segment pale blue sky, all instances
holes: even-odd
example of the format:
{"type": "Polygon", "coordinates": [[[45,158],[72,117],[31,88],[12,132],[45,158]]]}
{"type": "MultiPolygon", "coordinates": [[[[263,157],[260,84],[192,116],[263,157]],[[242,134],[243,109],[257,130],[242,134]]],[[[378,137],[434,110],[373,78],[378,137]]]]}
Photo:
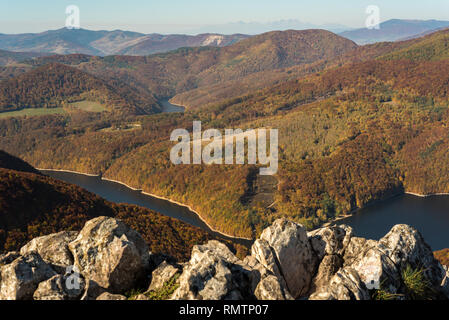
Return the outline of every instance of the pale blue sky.
{"type": "Polygon", "coordinates": [[[267,22],[285,19],[294,19],[318,25],[327,24],[341,24],[353,27],[362,27],[366,18],[365,9],[368,5],[378,5],[381,10],[381,21],[393,18],[449,20],[449,0],[339,0],[227,0],[223,1],[209,0],[73,0],[0,0],[0,33],[38,32],[49,29],[55,29],[63,27],[65,22],[65,9],[67,5],[74,4],[79,6],[81,13],[81,27],[94,30],[105,29],[123,29],[147,33],[154,32],[164,33],[179,32],[185,32],[209,25],[217,25],[241,21],[248,22],[267,22]]]}

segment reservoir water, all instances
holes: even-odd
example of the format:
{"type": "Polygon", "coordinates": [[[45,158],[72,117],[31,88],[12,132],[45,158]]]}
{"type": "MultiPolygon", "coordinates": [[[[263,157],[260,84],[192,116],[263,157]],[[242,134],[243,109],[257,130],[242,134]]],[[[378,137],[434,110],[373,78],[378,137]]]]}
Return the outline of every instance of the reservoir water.
{"type": "Polygon", "coordinates": [[[181,106],[175,105],[171,103],[170,103],[168,99],[163,99],[165,100],[159,100],[159,103],[162,107],[162,112],[165,113],[171,113],[184,112],[185,110],[185,108],[181,106]]]}
{"type": "Polygon", "coordinates": [[[198,227],[218,237],[248,246],[253,242],[245,239],[228,237],[213,231],[199,218],[197,214],[193,212],[186,207],[173,203],[169,201],[144,194],[140,191],[131,189],[122,184],[101,179],[99,176],[89,176],[77,173],[45,170],[41,170],[42,173],[56,179],[64,181],[71,184],[77,185],[91,192],[96,194],[109,201],[117,203],[122,203],[141,206],[152,210],[167,216],[180,220],[193,226],[198,227]]]}
{"type": "MultiPolygon", "coordinates": [[[[355,234],[360,237],[378,240],[390,231],[395,224],[407,224],[412,226],[422,233],[427,243],[435,250],[449,248],[449,196],[435,196],[423,198],[410,195],[402,195],[373,205],[360,210],[351,217],[339,221],[335,224],[347,224],[354,228],[355,234]]],[[[75,173],[43,170],[43,173],[60,180],[77,185],[112,202],[132,204],[148,208],[167,216],[178,219],[189,224],[200,228],[217,236],[249,247],[252,241],[224,236],[212,230],[193,212],[186,207],[178,205],[169,201],[146,195],[139,191],[133,190],[121,184],[104,180],[99,177],[93,177],[75,173]]],[[[183,107],[171,104],[168,100],[160,100],[159,102],[163,108],[162,112],[174,113],[184,111],[183,107]]]]}
{"type": "MultiPolygon", "coordinates": [[[[351,217],[339,221],[335,224],[347,224],[354,228],[355,234],[360,237],[378,240],[390,231],[395,224],[407,224],[412,226],[422,233],[427,243],[435,250],[449,248],[449,196],[435,196],[424,198],[408,195],[403,195],[373,205],[360,210],[351,217]]],[[[224,236],[213,231],[193,212],[186,207],[161,199],[147,195],[118,183],[104,180],[97,176],[88,176],[76,173],[42,170],[43,173],[52,177],[81,187],[104,198],[109,201],[117,203],[124,203],[141,206],[155,211],[170,217],[175,218],[225,239],[249,246],[251,241],[243,239],[237,239],[224,236]]]]}
{"type": "Polygon", "coordinates": [[[410,225],[420,231],[427,243],[431,246],[434,251],[449,248],[449,196],[433,196],[423,198],[406,194],[408,195],[399,196],[373,205],[360,210],[353,216],[337,222],[337,224],[346,224],[354,228],[355,234],[361,237],[378,240],[388,233],[395,224],[405,224],[410,225]]]}

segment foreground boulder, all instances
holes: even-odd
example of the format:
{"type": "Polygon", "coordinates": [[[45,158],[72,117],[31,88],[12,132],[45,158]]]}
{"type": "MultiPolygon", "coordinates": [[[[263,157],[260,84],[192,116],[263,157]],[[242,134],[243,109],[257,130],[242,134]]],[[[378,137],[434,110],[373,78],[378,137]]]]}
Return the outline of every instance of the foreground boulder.
{"type": "Polygon", "coordinates": [[[319,261],[319,267],[311,285],[310,292],[314,292],[318,290],[322,287],[326,287],[334,276],[341,268],[344,262],[344,255],[353,237],[353,231],[350,227],[343,225],[339,226],[332,226],[318,229],[308,233],[309,238],[313,249],[319,261]]]}
{"type": "Polygon", "coordinates": [[[21,256],[20,253],[16,252],[8,252],[10,253],[1,254],[0,257],[0,267],[11,263],[15,260],[21,256]]]}
{"type": "Polygon", "coordinates": [[[175,275],[181,273],[181,269],[178,267],[170,264],[165,261],[164,260],[152,273],[152,280],[149,288],[148,291],[156,291],[162,289],[166,283],[172,279],[175,275]]]}
{"type": "Polygon", "coordinates": [[[73,258],[71,253],[68,248],[69,243],[76,239],[78,232],[66,232],[62,232],[46,236],[36,238],[32,240],[27,244],[21,248],[20,253],[22,255],[26,255],[27,253],[36,252],[41,256],[44,261],[52,266],[54,270],[60,273],[64,273],[67,267],[73,265],[73,258]]]}
{"type": "Polygon", "coordinates": [[[259,300],[293,300],[293,298],[288,291],[284,280],[281,275],[276,275],[272,270],[267,268],[261,264],[259,262],[254,256],[247,256],[243,262],[250,267],[253,271],[253,275],[252,280],[251,289],[255,296],[259,300]]]}
{"type": "Polygon", "coordinates": [[[283,285],[281,281],[276,276],[272,275],[267,276],[262,278],[258,284],[255,290],[254,294],[258,300],[266,300],[264,301],[272,300],[276,301],[277,300],[294,300],[290,294],[283,285]]]}
{"type": "MultiPolygon", "coordinates": [[[[290,293],[295,298],[299,298],[305,296],[309,289],[317,267],[318,260],[316,255],[313,250],[305,228],[300,225],[285,219],[279,219],[272,226],[264,230],[260,238],[266,242],[274,256],[275,260],[290,293]]],[[[256,258],[263,264],[272,260],[271,256],[262,258],[259,254],[256,258]]],[[[279,273],[274,271],[275,274],[279,273]]]]}
{"type": "Polygon", "coordinates": [[[59,274],[45,281],[40,283],[38,287],[33,296],[34,300],[79,300],[84,291],[85,284],[84,279],[78,278],[74,282],[69,274],[64,276],[59,274]]]}
{"type": "Polygon", "coordinates": [[[109,300],[116,301],[123,300],[127,300],[127,298],[126,297],[122,295],[112,294],[106,292],[102,294],[95,300],[101,300],[105,301],[109,300]]]}
{"type": "MultiPolygon", "coordinates": [[[[425,286],[430,298],[449,298],[449,284],[447,280],[447,270],[435,259],[432,251],[418,231],[408,225],[397,225],[384,237],[378,241],[368,240],[356,237],[351,238],[343,253],[343,267],[327,282],[322,280],[311,296],[312,300],[328,299],[349,300],[362,300],[369,299],[380,290],[391,298],[407,300],[410,288],[407,288],[404,270],[408,269],[423,276],[421,285],[425,286]]],[[[325,257],[322,261],[319,270],[324,265],[330,264],[325,257]]],[[[320,271],[314,282],[319,281],[320,271]]]]}
{"type": "Polygon", "coordinates": [[[177,300],[230,300],[253,299],[254,297],[251,288],[252,279],[255,275],[252,269],[241,261],[223,244],[217,241],[211,241],[207,244],[193,247],[191,259],[185,267],[183,272],[179,280],[179,287],[173,294],[172,299],[177,300]]]}
{"type": "Polygon", "coordinates": [[[86,224],[75,240],[69,244],[69,248],[74,258],[74,265],[86,279],[93,281],[110,293],[123,293],[135,288],[137,284],[145,275],[148,270],[149,258],[148,246],[140,235],[125,224],[119,220],[107,217],[100,217],[87,222],[86,224]]]}
{"type": "Polygon", "coordinates": [[[413,269],[421,269],[425,278],[434,287],[440,289],[443,294],[449,297],[449,288],[446,283],[445,279],[446,275],[446,271],[436,259],[429,245],[424,240],[422,236],[418,231],[411,227],[406,225],[397,225],[384,237],[379,242],[379,249],[386,254],[399,270],[403,270],[409,266],[413,269]]]}
{"type": "Polygon", "coordinates": [[[56,275],[55,271],[36,253],[33,252],[18,258],[9,264],[5,265],[0,268],[1,281],[0,286],[0,300],[31,300],[35,291],[40,283],[56,275]]]}
{"type": "Polygon", "coordinates": [[[84,293],[81,298],[82,301],[90,301],[95,300],[104,293],[107,291],[102,287],[100,286],[93,280],[88,280],[85,285],[85,288],[84,293]]]}
{"type": "Polygon", "coordinates": [[[368,290],[359,276],[357,272],[353,269],[349,268],[346,268],[339,271],[334,275],[326,286],[323,286],[309,297],[309,300],[370,300],[370,294],[368,290]]]}
{"type": "Polygon", "coordinates": [[[359,256],[354,260],[350,267],[356,271],[368,289],[380,289],[382,288],[393,294],[398,294],[401,287],[401,276],[399,270],[391,259],[377,246],[369,248],[365,251],[360,252],[359,256]]]}
{"type": "Polygon", "coordinates": [[[318,259],[322,260],[326,255],[330,256],[334,255],[342,257],[344,255],[345,251],[349,244],[353,235],[353,231],[351,227],[344,225],[339,226],[334,226],[322,228],[313,231],[308,234],[312,247],[318,258],[318,259]]]}

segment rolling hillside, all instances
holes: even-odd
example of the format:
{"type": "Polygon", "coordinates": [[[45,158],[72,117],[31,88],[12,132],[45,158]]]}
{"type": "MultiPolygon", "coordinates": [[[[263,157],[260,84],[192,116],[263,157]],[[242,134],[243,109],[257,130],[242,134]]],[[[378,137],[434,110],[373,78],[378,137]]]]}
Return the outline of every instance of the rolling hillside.
{"type": "Polygon", "coordinates": [[[184,35],[169,35],[151,34],[137,39],[131,43],[126,43],[127,46],[115,52],[109,52],[109,54],[116,54],[141,56],[172,51],[184,47],[200,47],[204,46],[219,47],[223,47],[231,45],[242,40],[250,37],[250,36],[241,34],[227,35],[205,33],[194,36],[184,35]]]}
{"type": "Polygon", "coordinates": [[[200,87],[242,79],[255,73],[277,70],[298,65],[305,65],[320,60],[332,60],[357,47],[353,42],[327,31],[321,30],[291,31],[267,33],[244,40],[232,45],[220,48],[207,47],[197,48],[183,48],[168,53],[153,55],[146,57],[112,56],[103,58],[75,55],[46,57],[28,62],[34,66],[54,62],[66,63],[102,78],[111,77],[123,80],[136,87],[148,90],[156,96],[161,97],[168,97],[200,87]]]}
{"type": "Polygon", "coordinates": [[[37,57],[45,56],[46,54],[41,53],[23,52],[13,52],[2,50],[0,50],[0,66],[4,66],[17,63],[37,57]]]}
{"type": "Polygon", "coordinates": [[[26,108],[54,108],[64,106],[70,103],[86,100],[104,105],[107,110],[120,113],[137,114],[145,114],[154,112],[156,106],[155,101],[149,94],[145,96],[139,96],[135,94],[134,90],[127,86],[118,82],[111,81],[107,82],[97,78],[79,70],[65,65],[53,63],[39,67],[31,71],[14,78],[0,82],[0,112],[19,110],[26,108]]]}

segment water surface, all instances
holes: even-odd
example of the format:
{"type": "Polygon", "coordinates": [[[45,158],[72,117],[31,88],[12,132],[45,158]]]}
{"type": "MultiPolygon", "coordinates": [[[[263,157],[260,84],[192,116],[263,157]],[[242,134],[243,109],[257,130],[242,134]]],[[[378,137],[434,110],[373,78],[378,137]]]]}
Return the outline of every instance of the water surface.
{"type": "MultiPolygon", "coordinates": [[[[399,224],[411,225],[422,233],[427,243],[435,250],[449,248],[449,196],[435,196],[424,198],[408,195],[403,195],[381,202],[360,210],[353,216],[337,222],[337,224],[346,224],[352,226],[357,236],[371,239],[378,240],[388,233],[394,225],[399,224]]],[[[153,197],[131,189],[121,184],[104,180],[99,177],[94,177],[73,173],[43,170],[43,173],[60,180],[77,185],[112,202],[129,204],[141,206],[155,211],[167,216],[178,219],[189,224],[226,239],[249,246],[251,241],[227,237],[214,232],[193,212],[186,207],[178,205],[169,201],[153,197]]]]}
{"type": "Polygon", "coordinates": [[[181,106],[170,103],[168,99],[163,99],[165,100],[160,100],[159,103],[162,107],[162,112],[165,113],[181,113],[185,111],[185,108],[181,106]]]}
{"type": "Polygon", "coordinates": [[[131,189],[119,183],[103,180],[97,176],[89,176],[75,173],[46,170],[41,170],[41,172],[53,178],[64,181],[71,184],[77,185],[111,202],[135,205],[147,208],[167,216],[180,220],[193,226],[198,227],[218,237],[248,246],[251,244],[251,241],[243,239],[228,237],[213,231],[199,218],[197,214],[193,212],[186,207],[178,205],[169,201],[144,194],[140,191],[131,189]]]}
{"type": "Polygon", "coordinates": [[[410,195],[403,195],[376,204],[360,210],[353,216],[337,222],[337,224],[347,224],[354,228],[355,234],[361,237],[378,240],[388,233],[395,224],[405,224],[410,225],[420,231],[427,243],[431,246],[433,250],[439,250],[449,248],[449,196],[434,196],[423,198],[410,195]]]}

